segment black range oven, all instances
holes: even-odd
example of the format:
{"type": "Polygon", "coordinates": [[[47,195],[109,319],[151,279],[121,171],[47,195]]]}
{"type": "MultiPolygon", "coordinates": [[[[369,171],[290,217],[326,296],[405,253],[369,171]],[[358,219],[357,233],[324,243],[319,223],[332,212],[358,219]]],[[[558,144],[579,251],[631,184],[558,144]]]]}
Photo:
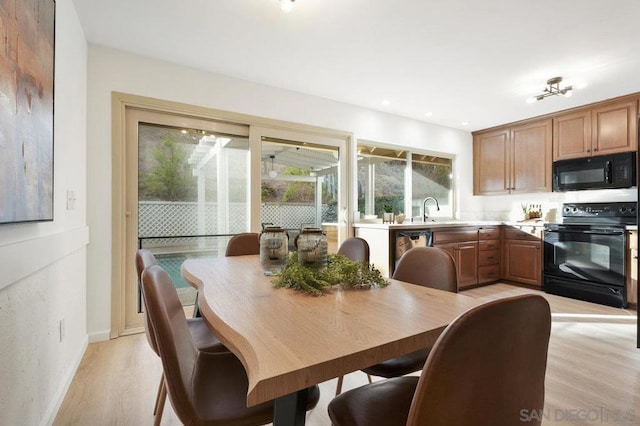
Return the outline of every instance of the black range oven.
{"type": "Polygon", "coordinates": [[[626,238],[626,225],[636,225],[637,202],[624,202],[622,203],[576,203],[563,205],[563,222],[559,224],[549,224],[545,226],[544,235],[543,287],[546,292],[559,295],[617,307],[626,307],[626,267],[625,260],[626,238]]]}

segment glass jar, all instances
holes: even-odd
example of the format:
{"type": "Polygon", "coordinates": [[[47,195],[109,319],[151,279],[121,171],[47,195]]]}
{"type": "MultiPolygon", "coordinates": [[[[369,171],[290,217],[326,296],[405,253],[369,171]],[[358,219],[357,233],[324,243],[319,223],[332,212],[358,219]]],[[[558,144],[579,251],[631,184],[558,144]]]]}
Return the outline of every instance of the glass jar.
{"type": "Polygon", "coordinates": [[[281,273],[287,262],[288,250],[288,236],[282,227],[272,227],[266,226],[260,236],[260,260],[265,275],[277,275],[281,273]]]}
{"type": "Polygon", "coordinates": [[[316,228],[304,228],[296,239],[296,245],[298,252],[298,261],[300,265],[317,268],[322,268],[327,266],[327,239],[325,234],[322,229],[316,228]]]}

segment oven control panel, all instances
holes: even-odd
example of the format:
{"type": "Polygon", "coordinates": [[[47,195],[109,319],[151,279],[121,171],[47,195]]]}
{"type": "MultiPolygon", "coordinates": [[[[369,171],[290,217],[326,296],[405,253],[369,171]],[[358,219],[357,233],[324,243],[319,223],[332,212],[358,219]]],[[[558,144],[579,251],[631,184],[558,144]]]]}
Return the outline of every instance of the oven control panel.
{"type": "Polygon", "coordinates": [[[631,223],[636,223],[637,212],[637,202],[614,202],[610,203],[567,203],[563,204],[562,215],[566,223],[569,220],[587,220],[590,222],[614,222],[630,224],[631,223]]]}

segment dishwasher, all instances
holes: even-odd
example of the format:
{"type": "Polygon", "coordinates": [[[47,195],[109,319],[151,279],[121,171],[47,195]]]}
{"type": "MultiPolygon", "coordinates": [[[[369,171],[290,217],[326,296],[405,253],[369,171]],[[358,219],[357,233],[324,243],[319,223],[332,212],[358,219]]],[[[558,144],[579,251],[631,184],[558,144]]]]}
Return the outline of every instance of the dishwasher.
{"type": "Polygon", "coordinates": [[[404,253],[414,247],[424,247],[433,245],[432,232],[430,229],[422,229],[424,230],[408,231],[402,230],[394,231],[393,241],[394,239],[393,250],[393,269],[390,274],[393,274],[396,265],[404,253]]]}

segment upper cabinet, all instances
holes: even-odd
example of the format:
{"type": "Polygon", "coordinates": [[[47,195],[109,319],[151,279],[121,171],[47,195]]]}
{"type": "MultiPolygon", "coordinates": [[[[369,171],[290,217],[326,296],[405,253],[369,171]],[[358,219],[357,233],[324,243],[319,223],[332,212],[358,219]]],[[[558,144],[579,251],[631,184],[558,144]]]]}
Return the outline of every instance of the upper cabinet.
{"type": "Polygon", "coordinates": [[[633,152],[638,150],[638,118],[640,93],[634,94],[534,119],[527,120],[473,133],[474,195],[482,195],[543,192],[552,191],[552,169],[553,161],[625,152],[633,152]]]}
{"type": "Polygon", "coordinates": [[[507,128],[475,134],[473,142],[474,156],[474,195],[482,195],[551,191],[552,139],[552,119],[546,119],[507,128]]]}
{"type": "Polygon", "coordinates": [[[616,101],[600,104],[594,107],[559,115],[553,118],[553,161],[638,150],[637,126],[638,108],[638,102],[635,98],[631,100],[616,101]]]}

